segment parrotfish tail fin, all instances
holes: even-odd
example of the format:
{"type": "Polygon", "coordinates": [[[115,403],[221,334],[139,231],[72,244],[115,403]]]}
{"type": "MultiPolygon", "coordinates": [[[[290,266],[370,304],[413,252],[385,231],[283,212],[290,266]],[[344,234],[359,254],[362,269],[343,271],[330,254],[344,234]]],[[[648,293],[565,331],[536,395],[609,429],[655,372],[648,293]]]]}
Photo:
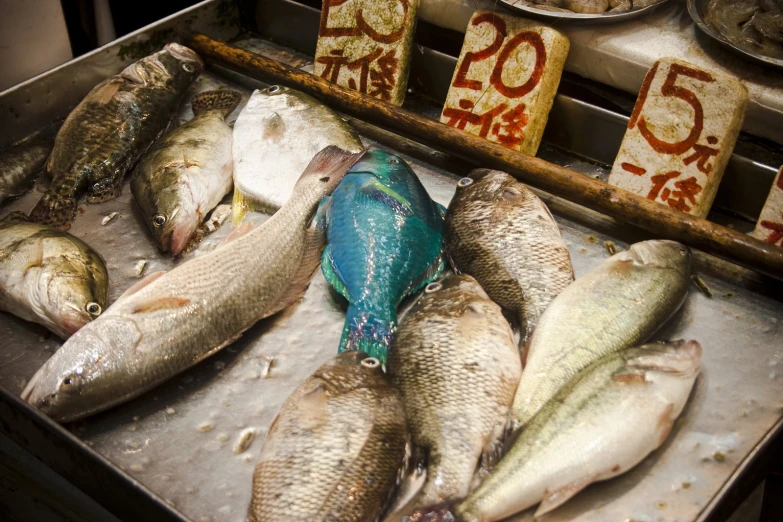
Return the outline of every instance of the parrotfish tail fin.
{"type": "Polygon", "coordinates": [[[192,110],[195,116],[211,110],[220,110],[224,118],[234,111],[240,102],[242,97],[240,93],[234,90],[222,89],[203,92],[193,97],[191,101],[192,110]]]}
{"type": "Polygon", "coordinates": [[[4,221],[21,222],[29,222],[30,218],[27,215],[20,211],[14,211],[5,216],[0,220],[4,221]]]}
{"type": "Polygon", "coordinates": [[[407,522],[462,522],[463,519],[455,514],[454,511],[453,504],[449,503],[444,504],[440,504],[419,509],[414,512],[407,518],[407,522]]]}
{"type": "Polygon", "coordinates": [[[388,350],[395,333],[397,327],[395,319],[382,319],[368,312],[358,309],[355,305],[350,305],[346,313],[345,324],[338,352],[353,351],[362,351],[377,359],[385,366],[388,359],[388,350]]]}
{"type": "Polygon", "coordinates": [[[30,213],[30,219],[35,222],[50,225],[64,230],[68,230],[76,212],[76,199],[68,197],[60,197],[55,193],[48,192],[42,197],[30,213]]]}

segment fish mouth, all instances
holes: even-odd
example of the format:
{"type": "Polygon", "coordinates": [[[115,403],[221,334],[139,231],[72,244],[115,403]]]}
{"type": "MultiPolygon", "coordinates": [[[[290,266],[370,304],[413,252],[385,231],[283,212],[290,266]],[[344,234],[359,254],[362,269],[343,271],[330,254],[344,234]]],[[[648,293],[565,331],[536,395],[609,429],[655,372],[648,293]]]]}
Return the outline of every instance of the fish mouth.
{"type": "Polygon", "coordinates": [[[669,240],[651,240],[632,244],[628,251],[629,255],[634,261],[644,265],[661,266],[670,266],[674,263],[676,263],[678,258],[673,255],[678,252],[682,257],[687,256],[689,252],[688,248],[678,242],[669,240]]]}
{"type": "Polygon", "coordinates": [[[168,236],[166,242],[168,245],[169,252],[173,255],[179,255],[187,246],[192,236],[193,232],[190,227],[181,225],[172,229],[168,236]]]}
{"type": "Polygon", "coordinates": [[[199,66],[203,68],[203,61],[197,53],[191,49],[178,43],[173,42],[168,44],[164,47],[171,55],[178,59],[185,61],[193,61],[199,64],[199,66]]]}

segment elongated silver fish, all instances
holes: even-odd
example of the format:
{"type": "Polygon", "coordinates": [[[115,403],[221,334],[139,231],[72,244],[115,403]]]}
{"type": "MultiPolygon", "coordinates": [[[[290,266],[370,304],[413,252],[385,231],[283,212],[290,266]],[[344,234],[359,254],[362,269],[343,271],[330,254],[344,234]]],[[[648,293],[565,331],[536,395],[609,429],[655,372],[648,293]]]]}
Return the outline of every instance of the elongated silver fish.
{"type": "Polygon", "coordinates": [[[691,258],[689,248],[676,242],[653,240],[633,244],[630,248],[611,257],[573,283],[556,298],[542,316],[529,342],[523,361],[524,369],[512,408],[512,416],[518,424],[525,424],[578,372],[603,356],[644,342],[674,314],[682,304],[688,292],[691,258]]]}
{"type": "Polygon", "coordinates": [[[41,324],[65,340],[86,324],[100,315],[106,304],[108,281],[107,269],[101,256],[84,242],[66,232],[43,225],[17,220],[5,219],[0,222],[0,309],[27,320],[41,324]]]}
{"type": "Polygon", "coordinates": [[[482,454],[499,451],[508,419],[508,413],[521,372],[520,360],[513,334],[498,305],[493,302],[470,275],[452,275],[441,281],[428,284],[421,298],[405,316],[390,350],[389,371],[393,381],[402,393],[416,455],[426,462],[427,481],[416,503],[422,506],[463,498],[467,493],[482,454]]]}
{"type": "Polygon", "coordinates": [[[302,175],[288,204],[274,216],[253,231],[249,223],[232,232],[231,241],[211,252],[191,259],[168,272],[152,274],[126,291],[100,318],[78,332],[36,373],[22,394],[23,398],[57,420],[67,421],[88,415],[128,400],[161,383],[231,343],[256,322],[285,308],[301,297],[319,261],[325,235],[320,230],[308,228],[319,201],[337,185],[355,156],[335,148],[328,148],[317,155],[302,175]]]}
{"type": "Polygon", "coordinates": [[[520,331],[520,344],[524,346],[540,317],[555,297],[567,287],[574,279],[569,252],[563,241],[557,224],[545,204],[523,184],[504,172],[478,168],[458,182],[456,193],[450,204],[446,217],[445,245],[454,270],[472,275],[492,299],[516,317],[520,331]]]}
{"type": "Polygon", "coordinates": [[[333,145],[350,152],[360,152],[363,147],[358,135],[339,115],[313,98],[299,91],[275,85],[266,89],[254,91],[235,123],[233,144],[235,192],[232,207],[232,223],[238,224],[247,211],[274,212],[284,204],[291,195],[298,176],[316,153],[327,146],[333,145]]]}
{"type": "Polygon", "coordinates": [[[264,442],[259,461],[254,473],[252,498],[248,516],[248,522],[282,522],[297,521],[320,522],[373,522],[378,518],[391,495],[404,460],[407,437],[405,415],[399,393],[384,374],[378,360],[358,351],[339,354],[323,365],[294,391],[281,408],[264,442]]]}
{"type": "Polygon", "coordinates": [[[224,120],[236,107],[241,100],[240,92],[228,90],[216,90],[197,94],[191,102],[195,117],[156,142],[135,169],[130,183],[133,195],[160,250],[178,256],[187,245],[206,216],[231,189],[233,183],[232,130],[224,120]]]}
{"type": "Polygon", "coordinates": [[[430,522],[492,522],[501,520],[541,502],[533,517],[539,517],[557,508],[593,482],[610,479],[631,469],[664,442],[685,405],[700,370],[702,350],[696,341],[676,341],[671,343],[656,343],[612,354],[598,361],[579,374],[548,403],[521,434],[508,453],[477,489],[455,507],[452,513],[442,507],[429,515],[430,522]]]}

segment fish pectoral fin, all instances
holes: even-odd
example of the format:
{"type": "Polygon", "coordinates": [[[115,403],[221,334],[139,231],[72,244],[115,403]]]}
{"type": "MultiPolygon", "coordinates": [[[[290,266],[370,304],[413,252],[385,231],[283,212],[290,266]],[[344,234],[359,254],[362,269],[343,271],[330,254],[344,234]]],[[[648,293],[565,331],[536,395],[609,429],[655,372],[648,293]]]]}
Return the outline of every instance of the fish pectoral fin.
{"type": "Polygon", "coordinates": [[[313,226],[308,229],[305,241],[305,246],[296,271],[292,276],[288,286],[279,298],[277,305],[269,309],[262,317],[267,317],[276,313],[290,306],[299,300],[303,298],[309,286],[313,274],[317,269],[321,260],[321,254],[325,240],[325,233],[323,230],[313,226]]]}
{"type": "Polygon", "coordinates": [[[300,415],[300,420],[306,429],[314,429],[326,423],[329,419],[327,402],[329,397],[327,388],[324,384],[320,384],[306,393],[301,397],[297,405],[300,415]]]}
{"type": "Polygon", "coordinates": [[[402,196],[390,188],[384,185],[376,177],[371,177],[368,181],[363,184],[361,189],[367,196],[376,200],[388,206],[397,213],[407,217],[413,215],[413,211],[409,202],[402,196]]]}
{"type": "Polygon", "coordinates": [[[559,507],[576,495],[589,485],[594,482],[597,476],[593,476],[564,486],[559,489],[552,492],[546,489],[542,501],[534,514],[534,518],[540,517],[550,512],[559,507]]]}
{"type": "Polygon", "coordinates": [[[220,245],[221,246],[231,242],[247,234],[252,231],[254,227],[252,223],[248,221],[243,221],[237,228],[233,229],[220,245]]]}
{"type": "Polygon", "coordinates": [[[417,279],[412,282],[405,294],[406,297],[416,293],[428,284],[436,279],[445,267],[445,257],[442,251],[435,259],[423,272],[417,279]]]}
{"type": "Polygon", "coordinates": [[[125,291],[117,300],[118,301],[123,299],[136,293],[156,280],[166,273],[165,271],[157,271],[146,276],[142,279],[134,284],[125,291]]]}
{"type": "Polygon", "coordinates": [[[327,281],[335,290],[349,301],[351,301],[350,294],[345,283],[334,264],[334,261],[331,254],[331,248],[327,245],[323,253],[321,264],[324,276],[327,281]]]}
{"type": "Polygon", "coordinates": [[[140,313],[175,309],[187,306],[191,302],[188,298],[172,297],[154,297],[136,304],[132,311],[133,314],[140,313]]]}

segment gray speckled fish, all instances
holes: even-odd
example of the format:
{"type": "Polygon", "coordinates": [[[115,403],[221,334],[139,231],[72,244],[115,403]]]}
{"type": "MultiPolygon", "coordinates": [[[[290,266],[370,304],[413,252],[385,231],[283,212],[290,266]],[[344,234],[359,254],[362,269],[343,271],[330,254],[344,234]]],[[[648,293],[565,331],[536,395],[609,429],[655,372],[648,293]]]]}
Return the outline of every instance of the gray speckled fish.
{"type": "Polygon", "coordinates": [[[407,435],[405,415],[399,393],[384,374],[378,360],[358,351],[339,354],[324,364],[295,390],[281,408],[266,437],[253,478],[252,499],[248,514],[248,522],[373,522],[378,518],[393,492],[399,471],[403,467],[407,435]]]}
{"type": "Polygon", "coordinates": [[[231,240],[217,249],[180,264],[170,271],[152,274],[129,289],[97,319],[72,336],[35,374],[22,394],[23,398],[53,418],[64,421],[89,415],[135,397],[213,354],[235,340],[258,320],[283,310],[302,297],[318,264],[323,242],[323,232],[309,227],[319,201],[337,185],[355,157],[336,148],[328,148],[316,155],[301,177],[289,202],[271,218],[255,229],[248,223],[232,232],[231,240]]]}

